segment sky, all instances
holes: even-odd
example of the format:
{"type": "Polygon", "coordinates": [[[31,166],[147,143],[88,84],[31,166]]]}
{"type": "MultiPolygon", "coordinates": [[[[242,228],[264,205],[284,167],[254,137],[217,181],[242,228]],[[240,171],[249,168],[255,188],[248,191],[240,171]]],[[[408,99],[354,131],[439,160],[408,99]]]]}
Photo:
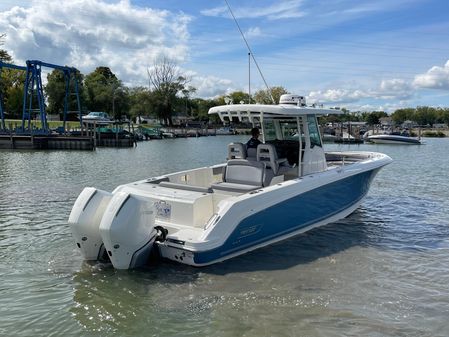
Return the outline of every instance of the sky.
{"type": "MultiPolygon", "coordinates": [[[[449,107],[449,1],[443,0],[246,0],[227,0],[269,86],[282,86],[292,93],[306,95],[308,103],[321,103],[327,106],[339,106],[355,111],[383,110],[391,113],[398,108],[422,106],[449,107]]],[[[165,57],[176,63],[182,72],[191,78],[191,85],[197,88],[196,97],[211,98],[238,90],[254,92],[266,88],[254,62],[248,60],[248,50],[224,0],[0,0],[0,34],[6,34],[2,48],[7,50],[16,64],[23,65],[26,60],[39,60],[50,63],[73,66],[86,75],[100,65],[109,67],[126,86],[148,86],[148,69],[165,57]]]]}

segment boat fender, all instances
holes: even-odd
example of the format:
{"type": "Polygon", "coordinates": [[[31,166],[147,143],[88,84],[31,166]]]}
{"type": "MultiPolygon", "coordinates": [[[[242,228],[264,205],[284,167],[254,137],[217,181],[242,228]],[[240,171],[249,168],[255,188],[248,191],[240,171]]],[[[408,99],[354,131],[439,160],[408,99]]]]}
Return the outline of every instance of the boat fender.
{"type": "Polygon", "coordinates": [[[157,230],[158,234],[155,240],[157,242],[164,242],[166,239],[167,233],[168,235],[168,230],[165,228],[161,226],[155,226],[154,229],[157,230]]]}

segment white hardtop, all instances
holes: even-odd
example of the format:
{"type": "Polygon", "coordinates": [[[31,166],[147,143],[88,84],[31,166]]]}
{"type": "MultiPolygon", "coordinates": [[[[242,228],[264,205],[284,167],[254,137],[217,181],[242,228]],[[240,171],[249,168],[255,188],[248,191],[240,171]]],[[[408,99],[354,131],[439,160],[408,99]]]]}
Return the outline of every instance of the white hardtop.
{"type": "Polygon", "coordinates": [[[301,96],[289,94],[281,95],[280,104],[276,105],[252,104],[232,104],[213,107],[209,110],[208,114],[218,114],[222,122],[226,118],[230,119],[236,117],[241,121],[245,117],[251,121],[254,118],[264,119],[277,118],[289,118],[310,115],[342,114],[343,111],[336,109],[329,109],[313,105],[308,107],[305,102],[305,98],[301,96]]]}
{"type": "Polygon", "coordinates": [[[209,109],[209,114],[218,114],[221,120],[228,118],[236,117],[241,121],[244,117],[250,120],[253,118],[264,118],[262,119],[284,117],[289,118],[307,115],[316,115],[339,114],[343,113],[341,110],[299,106],[286,104],[278,105],[247,104],[246,104],[235,104],[231,105],[225,105],[213,107],[209,109]]]}

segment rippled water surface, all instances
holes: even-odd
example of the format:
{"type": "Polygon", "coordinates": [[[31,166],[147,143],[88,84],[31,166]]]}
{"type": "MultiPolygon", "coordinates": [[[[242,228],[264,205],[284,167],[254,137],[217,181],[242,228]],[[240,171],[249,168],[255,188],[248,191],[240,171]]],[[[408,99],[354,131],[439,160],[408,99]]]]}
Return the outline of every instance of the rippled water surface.
{"type": "Polygon", "coordinates": [[[116,271],[109,265],[84,263],[71,237],[67,221],[72,206],[79,192],[87,185],[111,191],[116,185],[174,171],[222,162],[226,155],[226,143],[247,138],[218,136],[209,138],[172,139],[140,143],[134,149],[99,149],[94,152],[55,151],[51,152],[1,151],[0,157],[0,336],[449,336],[449,139],[427,139],[427,144],[422,146],[328,145],[333,150],[366,150],[382,152],[391,156],[395,161],[380,171],[361,207],[348,218],[282,242],[210,267],[196,268],[165,262],[152,269],[133,271],[116,271]]]}

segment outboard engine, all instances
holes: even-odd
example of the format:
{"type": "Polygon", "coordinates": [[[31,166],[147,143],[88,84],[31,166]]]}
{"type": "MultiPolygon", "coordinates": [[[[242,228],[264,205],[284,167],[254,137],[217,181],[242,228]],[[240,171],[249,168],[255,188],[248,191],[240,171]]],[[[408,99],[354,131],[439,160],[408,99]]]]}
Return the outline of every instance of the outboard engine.
{"type": "Polygon", "coordinates": [[[147,262],[157,236],[158,232],[155,228],[155,210],[154,203],[137,195],[130,194],[126,192],[117,192],[113,197],[104,214],[99,227],[100,232],[103,242],[113,266],[117,269],[126,269],[138,267],[147,262]]]}
{"type": "Polygon", "coordinates": [[[90,187],[86,187],[78,197],[71,211],[68,222],[70,226],[72,234],[79,249],[80,249],[85,260],[97,260],[102,259],[103,253],[104,251],[101,237],[99,232],[99,228],[102,217],[112,197],[111,193],[90,187]]]}

